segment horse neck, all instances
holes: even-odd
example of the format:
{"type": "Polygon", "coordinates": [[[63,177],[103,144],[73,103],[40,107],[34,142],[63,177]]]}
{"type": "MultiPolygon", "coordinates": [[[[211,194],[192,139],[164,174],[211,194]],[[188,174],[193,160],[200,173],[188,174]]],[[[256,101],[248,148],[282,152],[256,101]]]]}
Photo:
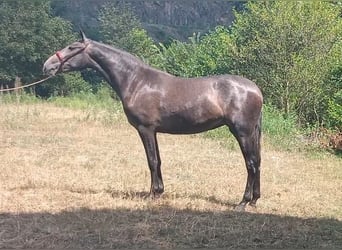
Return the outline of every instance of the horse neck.
{"type": "Polygon", "coordinates": [[[91,67],[95,69],[101,73],[116,92],[122,101],[125,96],[129,94],[129,89],[131,89],[131,85],[134,84],[134,80],[138,72],[146,65],[138,59],[132,55],[128,53],[100,43],[92,42],[92,45],[88,53],[92,61],[91,67]]]}

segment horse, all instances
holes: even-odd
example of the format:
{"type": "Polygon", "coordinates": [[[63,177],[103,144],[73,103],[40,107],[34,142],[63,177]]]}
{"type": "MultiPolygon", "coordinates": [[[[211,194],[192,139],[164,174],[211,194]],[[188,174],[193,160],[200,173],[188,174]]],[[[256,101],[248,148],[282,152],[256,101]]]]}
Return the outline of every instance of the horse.
{"type": "Polygon", "coordinates": [[[247,204],[254,206],[260,197],[260,146],[262,111],[263,97],[261,91],[253,81],[237,75],[221,75],[192,78],[182,78],[157,69],[150,66],[128,52],[87,38],[84,33],[80,31],[81,39],[58,51],[47,59],[43,67],[44,74],[52,76],[64,72],[76,71],[88,68],[94,69],[102,75],[117,94],[121,102],[128,121],[137,131],[143,143],[151,176],[151,185],[149,195],[153,198],[158,198],[164,191],[164,186],[161,169],[161,161],[157,139],[157,133],[182,134],[192,134],[206,131],[226,125],[239,143],[247,170],[247,180],[242,200],[235,208],[238,211],[244,211],[247,204]]]}

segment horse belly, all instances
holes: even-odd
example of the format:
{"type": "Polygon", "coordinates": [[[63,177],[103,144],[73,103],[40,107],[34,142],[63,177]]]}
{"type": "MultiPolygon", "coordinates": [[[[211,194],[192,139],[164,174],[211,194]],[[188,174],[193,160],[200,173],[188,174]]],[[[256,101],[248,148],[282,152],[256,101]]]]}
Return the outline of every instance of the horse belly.
{"type": "Polygon", "coordinates": [[[202,124],[198,124],[192,125],[194,124],[188,124],[180,122],[174,123],[175,124],[169,123],[168,125],[159,127],[156,130],[156,132],[166,133],[173,134],[192,134],[199,133],[213,129],[214,129],[223,125],[225,123],[223,123],[219,121],[210,121],[212,122],[207,122],[202,124]]]}
{"type": "Polygon", "coordinates": [[[200,108],[192,108],[183,110],[179,112],[173,112],[162,115],[161,116],[160,126],[158,126],[157,131],[158,132],[176,134],[187,134],[198,133],[202,132],[216,128],[225,124],[222,116],[220,110],[209,106],[202,109],[200,108]]]}

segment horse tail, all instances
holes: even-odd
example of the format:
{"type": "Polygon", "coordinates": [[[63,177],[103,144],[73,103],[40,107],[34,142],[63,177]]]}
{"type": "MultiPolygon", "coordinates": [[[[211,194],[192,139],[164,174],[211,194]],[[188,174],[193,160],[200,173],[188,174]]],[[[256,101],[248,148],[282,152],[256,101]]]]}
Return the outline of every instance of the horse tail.
{"type": "Polygon", "coordinates": [[[256,124],[257,139],[259,143],[260,144],[262,129],[262,112],[261,110],[260,114],[257,125],[256,124]]]}
{"type": "Polygon", "coordinates": [[[256,125],[255,128],[254,134],[255,138],[255,148],[259,163],[260,163],[261,158],[260,153],[261,148],[261,144],[262,126],[262,113],[261,111],[256,125]]]}

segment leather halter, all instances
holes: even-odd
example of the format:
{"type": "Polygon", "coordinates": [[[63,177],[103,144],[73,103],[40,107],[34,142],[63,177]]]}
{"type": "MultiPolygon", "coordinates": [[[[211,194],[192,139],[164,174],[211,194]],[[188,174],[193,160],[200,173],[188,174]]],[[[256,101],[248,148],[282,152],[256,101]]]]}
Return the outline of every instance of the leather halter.
{"type": "Polygon", "coordinates": [[[64,63],[63,60],[63,58],[60,51],[57,51],[55,54],[59,60],[61,64],[64,63]]]}
{"type": "Polygon", "coordinates": [[[64,57],[63,56],[61,52],[62,51],[57,51],[55,54],[58,59],[60,63],[60,65],[57,72],[60,72],[65,62],[66,62],[70,59],[82,52],[86,49],[89,44],[90,43],[85,43],[85,46],[75,51],[75,52],[68,55],[64,57]]]}

